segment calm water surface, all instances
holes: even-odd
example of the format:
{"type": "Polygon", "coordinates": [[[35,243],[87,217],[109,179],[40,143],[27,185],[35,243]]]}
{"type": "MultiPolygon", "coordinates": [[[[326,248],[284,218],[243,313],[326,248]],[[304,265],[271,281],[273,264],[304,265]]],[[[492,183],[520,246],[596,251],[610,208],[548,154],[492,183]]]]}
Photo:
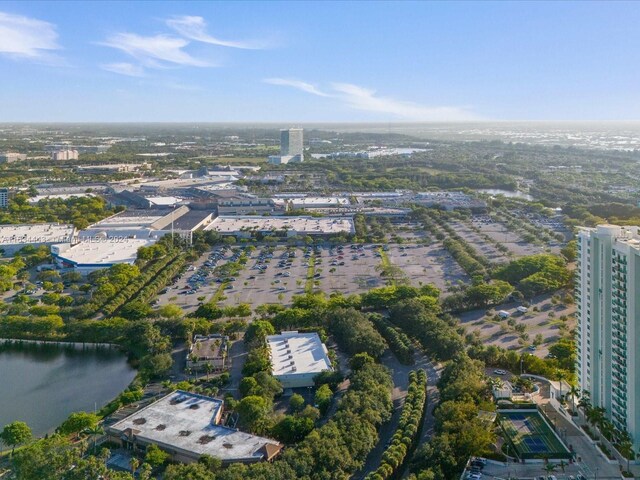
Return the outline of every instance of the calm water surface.
{"type": "Polygon", "coordinates": [[[52,431],[74,411],[93,411],[95,405],[99,408],[109,402],[128,386],[135,376],[135,372],[127,363],[125,355],[114,349],[107,349],[62,347],[53,345],[0,345],[0,427],[18,419],[28,423],[36,436],[52,431]]]}

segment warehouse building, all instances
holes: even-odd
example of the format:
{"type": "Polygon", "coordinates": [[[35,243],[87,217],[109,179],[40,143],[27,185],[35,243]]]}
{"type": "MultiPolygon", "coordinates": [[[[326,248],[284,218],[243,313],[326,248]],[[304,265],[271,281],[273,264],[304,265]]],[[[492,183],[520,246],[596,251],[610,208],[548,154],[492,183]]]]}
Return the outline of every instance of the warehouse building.
{"type": "Polygon", "coordinates": [[[314,377],[323,371],[332,370],[331,364],[326,346],[321,341],[318,334],[314,332],[306,333],[299,333],[295,331],[285,331],[278,335],[271,335],[266,338],[270,353],[272,364],[272,375],[281,382],[284,388],[314,387],[314,377]]]}
{"type": "Polygon", "coordinates": [[[169,454],[173,461],[187,463],[197,462],[202,455],[208,455],[220,459],[224,465],[237,462],[252,463],[271,460],[279,453],[283,446],[274,440],[257,436],[220,425],[223,412],[223,402],[218,399],[178,390],[165,396],[105,429],[110,441],[130,450],[144,452],[149,445],[154,444],[169,454]]]}

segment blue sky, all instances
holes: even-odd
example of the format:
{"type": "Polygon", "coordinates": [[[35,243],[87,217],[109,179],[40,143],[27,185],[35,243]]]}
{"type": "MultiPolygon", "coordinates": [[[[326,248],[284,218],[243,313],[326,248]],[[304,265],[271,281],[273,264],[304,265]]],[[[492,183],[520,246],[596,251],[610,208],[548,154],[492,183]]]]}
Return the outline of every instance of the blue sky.
{"type": "Polygon", "coordinates": [[[640,3],[543,2],[418,2],[100,2],[20,2],[0,1],[0,121],[136,121],[289,122],[527,120],[640,120],[640,3]]]}

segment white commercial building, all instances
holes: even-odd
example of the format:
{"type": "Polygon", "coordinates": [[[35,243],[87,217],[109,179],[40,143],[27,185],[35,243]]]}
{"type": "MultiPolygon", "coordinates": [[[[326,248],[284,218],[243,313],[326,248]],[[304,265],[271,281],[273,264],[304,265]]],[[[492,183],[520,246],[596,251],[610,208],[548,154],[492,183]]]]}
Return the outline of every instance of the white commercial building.
{"type": "Polygon", "coordinates": [[[48,223],[46,224],[16,224],[0,225],[0,248],[6,255],[10,255],[26,246],[32,246],[51,245],[64,242],[73,242],[76,232],[73,225],[48,223]]]}
{"type": "Polygon", "coordinates": [[[640,235],[637,227],[623,227],[612,225],[600,225],[596,228],[582,228],[578,234],[578,267],[576,271],[576,299],[578,319],[577,337],[578,355],[577,369],[580,388],[589,391],[593,407],[605,407],[607,416],[618,429],[628,431],[633,439],[636,451],[640,445],[640,345],[640,235]]]}
{"type": "Polygon", "coordinates": [[[204,229],[207,230],[214,230],[223,235],[231,235],[245,238],[249,238],[258,234],[272,236],[281,236],[290,237],[298,235],[308,235],[312,236],[325,235],[354,234],[355,230],[353,218],[347,217],[327,217],[293,216],[266,217],[256,216],[219,216],[204,229]]]}
{"type": "Polygon", "coordinates": [[[299,333],[295,331],[285,331],[278,335],[269,335],[266,339],[270,352],[273,376],[281,382],[284,388],[296,388],[313,386],[315,376],[324,371],[332,370],[331,364],[326,346],[321,341],[317,333],[299,333]]]}
{"type": "Polygon", "coordinates": [[[218,399],[178,390],[165,396],[105,429],[110,440],[130,450],[143,451],[153,443],[171,455],[171,460],[186,463],[197,462],[202,455],[208,455],[220,459],[224,465],[236,462],[251,463],[271,460],[281,451],[282,445],[277,441],[257,436],[220,425],[223,411],[223,402],[218,399]]]}
{"type": "Polygon", "coordinates": [[[97,238],[87,238],[75,244],[66,243],[51,246],[51,251],[54,261],[62,268],[73,268],[78,271],[86,274],[98,269],[110,267],[117,264],[133,264],[137,258],[137,252],[140,247],[147,247],[152,245],[156,242],[157,238],[97,238]]]}
{"type": "Polygon", "coordinates": [[[330,197],[308,196],[302,197],[281,195],[273,200],[278,204],[294,209],[316,208],[332,208],[349,206],[351,203],[348,197],[330,197]]]}

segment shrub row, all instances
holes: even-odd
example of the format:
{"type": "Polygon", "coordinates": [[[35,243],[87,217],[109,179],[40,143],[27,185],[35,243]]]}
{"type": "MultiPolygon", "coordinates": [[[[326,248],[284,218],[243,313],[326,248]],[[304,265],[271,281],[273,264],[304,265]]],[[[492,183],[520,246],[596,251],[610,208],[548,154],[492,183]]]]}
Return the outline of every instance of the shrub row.
{"type": "Polygon", "coordinates": [[[185,255],[179,255],[167,264],[156,276],[131,298],[131,300],[138,300],[144,302],[148,302],[156,296],[159,290],[165,287],[169,281],[177,275],[183,267],[185,263],[185,255]]]}
{"type": "Polygon", "coordinates": [[[414,363],[414,348],[411,340],[403,331],[398,328],[393,326],[390,322],[380,315],[374,314],[370,318],[375,327],[386,341],[390,349],[400,362],[406,365],[410,365],[414,363]]]}
{"type": "Polygon", "coordinates": [[[180,255],[179,250],[174,253],[168,255],[149,264],[140,275],[132,280],[129,284],[103,305],[94,311],[101,311],[106,315],[112,314],[130,300],[153,279],[168,265],[180,255]]]}
{"type": "Polygon", "coordinates": [[[425,413],[427,395],[426,394],[427,380],[425,370],[419,370],[409,373],[409,387],[397,429],[392,438],[390,446],[383,453],[380,466],[366,477],[365,480],[386,480],[399,473],[409,455],[416,446],[420,431],[420,427],[425,413]]]}

